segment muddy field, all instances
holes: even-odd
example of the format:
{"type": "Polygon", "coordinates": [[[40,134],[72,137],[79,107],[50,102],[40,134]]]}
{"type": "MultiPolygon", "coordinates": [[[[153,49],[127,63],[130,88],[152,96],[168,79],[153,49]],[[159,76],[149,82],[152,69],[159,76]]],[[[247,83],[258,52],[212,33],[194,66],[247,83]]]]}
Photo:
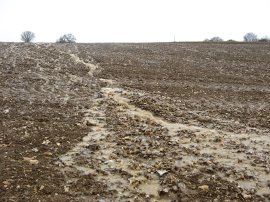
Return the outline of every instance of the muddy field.
{"type": "Polygon", "coordinates": [[[1,122],[0,139],[0,201],[97,201],[101,202],[116,201],[215,201],[270,201],[270,43],[182,43],[138,44],[42,44],[0,43],[0,118],[1,122]]]}

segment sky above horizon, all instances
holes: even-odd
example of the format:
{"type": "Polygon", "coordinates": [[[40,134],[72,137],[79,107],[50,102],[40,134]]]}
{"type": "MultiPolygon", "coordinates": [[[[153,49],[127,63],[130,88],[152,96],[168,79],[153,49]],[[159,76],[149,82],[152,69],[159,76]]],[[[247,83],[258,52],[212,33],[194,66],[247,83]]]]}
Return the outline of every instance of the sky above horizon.
{"type": "Polygon", "coordinates": [[[77,42],[157,42],[184,41],[202,41],[207,38],[218,36],[226,40],[230,39],[242,41],[245,34],[249,32],[254,32],[260,38],[266,36],[270,36],[270,25],[269,27],[270,14],[269,10],[270,6],[270,0],[259,0],[255,1],[247,0],[200,0],[0,0],[0,41],[19,42],[21,32],[28,30],[34,32],[36,36],[34,42],[55,42],[61,35],[71,33],[77,38],[77,42]]]}

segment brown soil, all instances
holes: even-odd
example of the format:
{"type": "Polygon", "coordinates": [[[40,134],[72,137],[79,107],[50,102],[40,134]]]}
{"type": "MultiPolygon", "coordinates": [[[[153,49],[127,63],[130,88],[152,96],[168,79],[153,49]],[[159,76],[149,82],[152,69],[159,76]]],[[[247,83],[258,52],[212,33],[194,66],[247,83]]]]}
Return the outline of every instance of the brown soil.
{"type": "Polygon", "coordinates": [[[137,44],[42,44],[0,43],[0,118],[1,122],[0,141],[0,201],[216,201],[270,201],[270,166],[269,162],[270,140],[270,43],[169,43],[137,44]]]}

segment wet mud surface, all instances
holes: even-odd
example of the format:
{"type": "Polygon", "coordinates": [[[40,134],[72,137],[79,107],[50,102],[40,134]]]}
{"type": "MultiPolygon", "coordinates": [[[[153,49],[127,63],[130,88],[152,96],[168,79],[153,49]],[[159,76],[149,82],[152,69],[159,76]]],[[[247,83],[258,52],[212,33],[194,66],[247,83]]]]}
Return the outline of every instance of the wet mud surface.
{"type": "Polygon", "coordinates": [[[270,201],[270,166],[269,162],[270,142],[270,56],[270,44],[215,43],[116,44],[74,44],[68,45],[46,44],[0,43],[1,91],[0,104],[1,108],[0,155],[0,201],[216,201],[270,201]]]}

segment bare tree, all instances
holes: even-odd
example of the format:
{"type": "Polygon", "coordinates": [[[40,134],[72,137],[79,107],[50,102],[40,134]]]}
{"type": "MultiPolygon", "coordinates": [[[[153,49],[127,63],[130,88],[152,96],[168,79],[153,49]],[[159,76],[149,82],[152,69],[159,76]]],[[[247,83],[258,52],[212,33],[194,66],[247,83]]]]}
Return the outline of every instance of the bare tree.
{"type": "Polygon", "coordinates": [[[66,34],[62,36],[55,42],[60,43],[75,43],[76,41],[76,39],[74,35],[70,34],[66,34]]]}
{"type": "Polygon", "coordinates": [[[33,32],[29,31],[24,31],[21,35],[21,40],[25,42],[30,42],[35,38],[35,34],[33,32]]]}
{"type": "Polygon", "coordinates": [[[258,40],[257,35],[251,32],[247,33],[244,37],[244,41],[247,42],[257,42],[258,40]]]}
{"type": "Polygon", "coordinates": [[[217,36],[212,38],[208,41],[215,42],[222,42],[223,40],[223,39],[217,36]]]}

